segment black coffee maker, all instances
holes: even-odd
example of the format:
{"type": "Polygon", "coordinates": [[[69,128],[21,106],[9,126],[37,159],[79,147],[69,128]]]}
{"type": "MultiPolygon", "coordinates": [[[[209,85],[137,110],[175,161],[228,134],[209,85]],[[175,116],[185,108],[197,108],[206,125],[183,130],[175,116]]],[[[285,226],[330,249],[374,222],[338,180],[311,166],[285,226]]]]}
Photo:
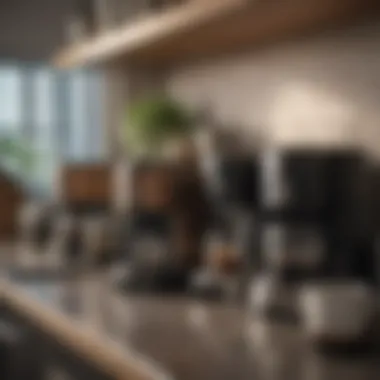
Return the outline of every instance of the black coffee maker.
{"type": "Polygon", "coordinates": [[[252,241],[251,236],[253,231],[259,196],[259,175],[258,171],[259,165],[257,155],[245,155],[243,156],[225,156],[220,160],[219,169],[220,188],[219,209],[221,211],[219,215],[226,238],[231,239],[233,243],[238,249],[242,262],[253,258],[251,253],[252,245],[252,241]]]}
{"type": "Polygon", "coordinates": [[[277,315],[293,315],[295,307],[295,291],[304,280],[326,278],[358,278],[367,281],[373,281],[373,241],[370,227],[367,191],[369,182],[365,156],[359,151],[347,149],[280,149],[264,153],[262,160],[261,173],[262,188],[258,216],[258,249],[260,253],[260,274],[254,279],[251,291],[252,303],[261,312],[277,315]]]}
{"type": "Polygon", "coordinates": [[[206,179],[208,194],[212,208],[212,220],[208,227],[208,232],[205,236],[203,247],[203,254],[206,264],[196,273],[193,283],[193,289],[200,295],[216,296],[221,297],[231,290],[233,296],[241,294],[244,287],[245,278],[248,278],[246,271],[249,267],[246,262],[252,257],[250,253],[252,249],[252,233],[254,222],[254,218],[258,197],[258,164],[256,155],[246,153],[241,155],[235,154],[225,154],[218,158],[211,177],[206,179]],[[208,258],[214,255],[214,259],[208,258]]]}
{"type": "Polygon", "coordinates": [[[195,172],[169,162],[140,162],[135,168],[133,175],[133,200],[131,209],[126,219],[124,231],[121,244],[123,253],[123,264],[128,270],[124,280],[124,286],[128,289],[138,291],[171,292],[186,291],[190,274],[199,263],[200,242],[205,226],[208,221],[208,206],[203,191],[202,184],[195,172]]]}

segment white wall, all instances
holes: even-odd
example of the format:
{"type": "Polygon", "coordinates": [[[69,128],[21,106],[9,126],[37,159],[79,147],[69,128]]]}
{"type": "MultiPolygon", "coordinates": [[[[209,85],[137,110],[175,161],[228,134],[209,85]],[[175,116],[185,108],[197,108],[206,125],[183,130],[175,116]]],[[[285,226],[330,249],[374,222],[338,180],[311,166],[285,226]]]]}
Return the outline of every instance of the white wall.
{"type": "Polygon", "coordinates": [[[176,71],[170,76],[167,85],[171,92],[190,105],[196,107],[209,106],[219,120],[243,127],[253,139],[258,133],[268,140],[282,143],[360,144],[366,146],[370,151],[380,155],[380,22],[369,25],[357,26],[348,30],[332,32],[228,60],[182,68],[176,71]]]}

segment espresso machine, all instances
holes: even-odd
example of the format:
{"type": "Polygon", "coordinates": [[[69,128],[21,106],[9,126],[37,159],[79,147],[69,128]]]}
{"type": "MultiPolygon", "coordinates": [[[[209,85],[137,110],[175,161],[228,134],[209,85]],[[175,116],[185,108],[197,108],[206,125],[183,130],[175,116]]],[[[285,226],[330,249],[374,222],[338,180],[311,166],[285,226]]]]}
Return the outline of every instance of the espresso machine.
{"type": "Polygon", "coordinates": [[[315,149],[285,148],[271,150],[264,153],[261,160],[261,183],[260,200],[256,226],[258,232],[257,247],[260,259],[259,272],[252,277],[249,294],[252,313],[272,317],[297,318],[297,294],[302,284],[315,280],[330,279],[357,278],[369,282],[373,281],[373,241],[369,221],[368,199],[366,189],[368,182],[365,158],[361,152],[348,149],[315,149]]]}
{"type": "Polygon", "coordinates": [[[249,268],[248,261],[253,257],[250,253],[252,249],[252,232],[254,228],[255,214],[257,204],[258,180],[257,182],[258,170],[257,156],[253,154],[238,154],[224,154],[219,156],[210,177],[206,179],[208,193],[213,212],[213,217],[204,239],[203,250],[203,265],[195,275],[192,282],[193,288],[197,295],[221,298],[230,296],[236,300],[242,293],[249,268]]]}
{"type": "Polygon", "coordinates": [[[187,289],[189,278],[194,268],[199,265],[200,242],[206,225],[208,221],[208,207],[203,193],[202,184],[195,171],[187,167],[163,161],[159,162],[145,161],[136,165],[132,175],[133,191],[131,208],[125,219],[120,245],[122,253],[120,267],[124,268],[125,272],[122,281],[122,285],[126,290],[156,292],[181,292],[187,289]]]}

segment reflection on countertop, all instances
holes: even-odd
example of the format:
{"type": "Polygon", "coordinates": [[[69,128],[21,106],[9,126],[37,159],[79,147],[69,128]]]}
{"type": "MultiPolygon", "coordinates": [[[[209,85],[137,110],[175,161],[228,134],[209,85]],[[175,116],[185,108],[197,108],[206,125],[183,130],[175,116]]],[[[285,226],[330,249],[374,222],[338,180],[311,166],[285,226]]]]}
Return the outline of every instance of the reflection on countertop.
{"type": "MultiPolygon", "coordinates": [[[[380,359],[375,355],[353,359],[323,356],[313,352],[296,326],[267,324],[249,320],[243,310],[231,304],[215,303],[206,303],[181,297],[160,297],[128,295],[119,293],[104,274],[79,275],[68,279],[38,281],[34,280],[9,279],[3,288],[4,299],[12,305],[12,297],[18,298],[18,309],[22,309],[22,298],[37,306],[35,310],[41,309],[41,320],[50,310],[52,319],[60,316],[71,323],[73,334],[78,333],[75,339],[80,339],[80,332],[95,336],[102,342],[104,350],[117,346],[125,355],[125,361],[129,357],[138,357],[139,363],[149,369],[147,378],[166,378],[168,372],[172,378],[184,380],[238,379],[243,380],[253,379],[288,380],[353,380],[374,379],[380,376],[380,359]]],[[[39,318],[35,313],[33,318],[39,318]]]]}

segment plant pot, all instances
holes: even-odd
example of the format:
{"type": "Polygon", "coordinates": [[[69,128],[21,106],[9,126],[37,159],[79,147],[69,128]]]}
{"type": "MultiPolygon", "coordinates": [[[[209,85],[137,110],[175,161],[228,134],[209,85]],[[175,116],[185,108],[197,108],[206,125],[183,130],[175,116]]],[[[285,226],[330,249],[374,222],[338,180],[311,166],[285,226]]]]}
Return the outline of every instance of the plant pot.
{"type": "Polygon", "coordinates": [[[165,158],[172,162],[187,166],[196,166],[198,162],[198,151],[196,143],[194,139],[190,136],[184,136],[186,137],[181,137],[169,139],[163,146],[162,153],[164,158],[165,158]]]}

